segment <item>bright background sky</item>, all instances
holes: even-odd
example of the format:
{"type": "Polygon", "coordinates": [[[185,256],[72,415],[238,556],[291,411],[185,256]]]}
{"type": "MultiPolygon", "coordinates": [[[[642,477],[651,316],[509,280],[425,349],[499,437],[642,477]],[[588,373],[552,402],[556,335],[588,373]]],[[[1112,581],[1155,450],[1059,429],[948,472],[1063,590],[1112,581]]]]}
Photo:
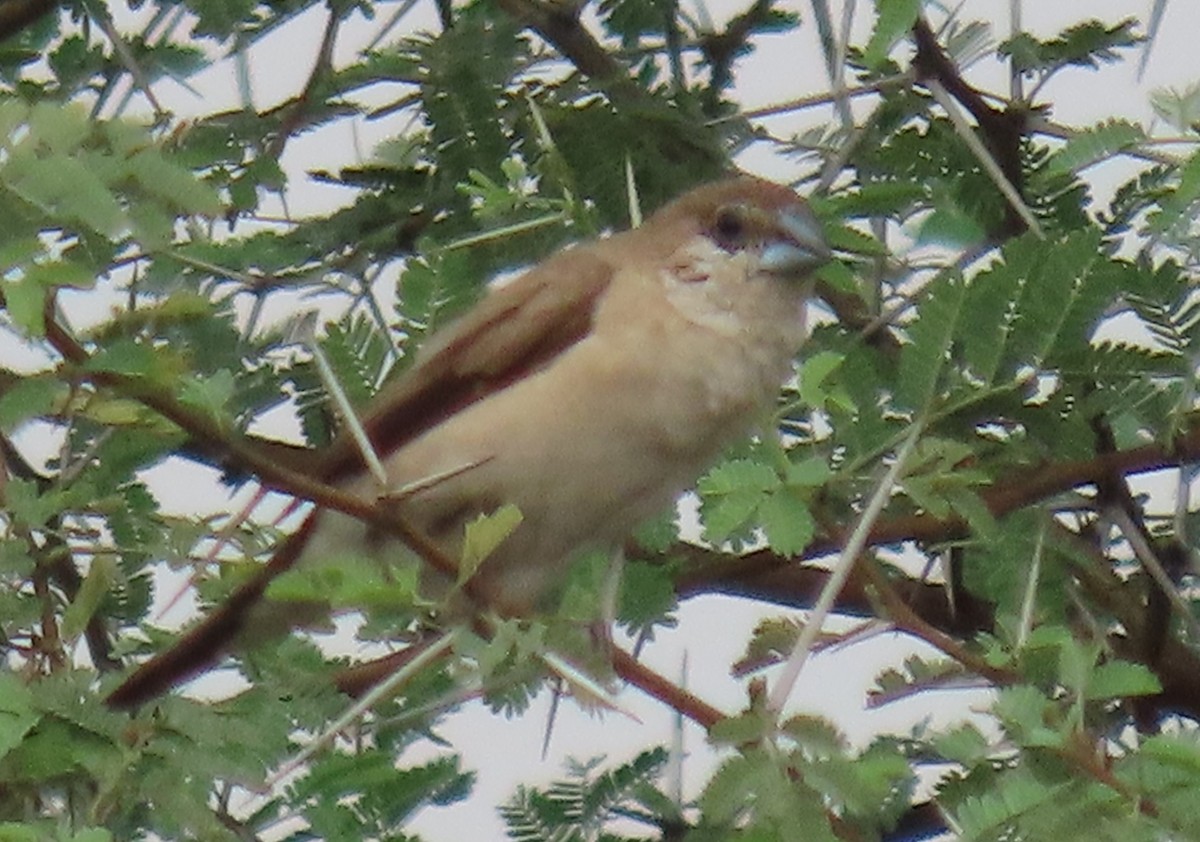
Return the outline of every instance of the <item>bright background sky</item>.
{"type": "MultiPolygon", "coordinates": [[[[545,692],[522,720],[504,720],[474,706],[448,720],[439,732],[465,753],[466,764],[479,772],[474,796],[462,805],[425,811],[410,829],[433,841],[503,838],[503,826],[492,808],[510,797],[517,783],[542,784],[563,776],[563,758],[588,759],[604,753],[614,763],[624,762],[648,744],[670,744],[676,724],[673,713],[634,690],[620,696],[631,717],[613,713],[595,718],[568,702],[559,706],[547,758],[541,749],[550,702],[545,692]]],[[[873,711],[865,710],[865,693],[877,673],[911,645],[883,633],[834,653],[815,656],[807,665],[789,710],[825,716],[860,746],[879,732],[904,733],[929,716],[935,725],[951,723],[987,701],[981,691],[930,694],[873,711]]],[[[1121,116],[1152,126],[1147,93],[1160,86],[1183,87],[1200,78],[1195,34],[1200,30],[1200,6],[1176,1],[1169,6],[1143,79],[1136,79],[1137,56],[1114,66],[1065,72],[1045,89],[1041,100],[1054,103],[1053,121],[1082,128],[1106,117],[1121,116]]],[[[645,662],[670,677],[679,676],[685,653],[689,659],[688,688],[705,700],[731,713],[745,706],[745,682],[732,679],[728,672],[759,618],[787,613],[744,600],[708,596],[684,604],[678,629],[664,633],[644,651],[645,662]]],[[[829,89],[807,3],[796,0],[785,5],[799,11],[804,22],[799,31],[757,39],[758,52],[737,64],[738,91],[747,109],[778,103],[829,89]]],[[[311,168],[332,169],[368,159],[375,144],[396,129],[394,123],[359,121],[351,128],[343,123],[290,141],[281,163],[291,175],[288,205],[294,215],[322,212],[351,200],[348,190],[310,182],[304,172],[311,168]]],[[[324,17],[312,13],[273,34],[250,51],[248,67],[256,106],[265,107],[296,94],[302,87],[320,38],[324,17]]],[[[1132,15],[1146,20],[1153,0],[1066,0],[1024,3],[1023,25],[1042,38],[1089,16],[1111,23],[1132,15]]],[[[200,115],[240,106],[233,61],[224,61],[188,82],[194,92],[167,81],[155,87],[165,106],[181,116],[200,115]]],[[[168,511],[191,513],[223,506],[224,495],[214,476],[174,463],[155,470],[155,487],[168,511]],[[211,489],[199,498],[198,487],[211,489]]],[[[711,772],[713,761],[699,728],[685,725],[684,790],[691,796],[711,772]]],[[[959,16],[992,22],[995,41],[1009,34],[1010,4],[1001,0],[964,0],[959,16]]],[[[743,168],[781,181],[797,174],[796,164],[778,159],[767,145],[759,144],[738,159],[743,168]]],[[[968,81],[1002,95],[1009,89],[1007,70],[987,59],[969,70],[968,81]]],[[[337,55],[348,59],[373,36],[380,24],[357,19],[345,28],[337,55]]],[[[777,134],[832,119],[828,108],[766,119],[762,123],[777,134]]],[[[423,0],[398,32],[435,26],[432,1],[423,0]]],[[[721,23],[748,5],[747,0],[710,0],[706,5],[711,18],[721,23]]],[[[872,3],[859,2],[854,20],[855,42],[864,43],[872,23],[872,3]]],[[[1093,174],[1101,199],[1129,171],[1118,166],[1093,174]]],[[[107,312],[81,312],[67,301],[68,313],[78,326],[106,318],[107,312]]],[[[833,0],[834,18],[840,20],[843,4],[833,0]]],[[[5,346],[0,353],[21,353],[5,346]]]]}

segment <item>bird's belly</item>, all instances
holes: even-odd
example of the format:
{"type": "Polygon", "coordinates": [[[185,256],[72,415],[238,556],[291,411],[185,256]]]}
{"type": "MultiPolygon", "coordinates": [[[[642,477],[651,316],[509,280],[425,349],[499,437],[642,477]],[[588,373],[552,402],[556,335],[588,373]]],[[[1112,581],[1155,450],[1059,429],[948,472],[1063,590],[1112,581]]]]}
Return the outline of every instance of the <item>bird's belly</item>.
{"type": "MultiPolygon", "coordinates": [[[[511,613],[528,613],[565,575],[570,559],[578,550],[613,546],[645,519],[665,509],[719,454],[722,446],[745,429],[762,400],[759,372],[749,378],[729,356],[707,346],[685,354],[658,353],[652,346],[633,359],[589,346],[570,351],[552,367],[466,408],[388,458],[389,492],[398,496],[397,510],[458,560],[465,527],[472,520],[510,503],[520,510],[523,521],[485,561],[474,577],[477,588],[495,606],[511,613]],[[663,359],[690,359],[692,366],[672,369],[663,359]]],[[[378,494],[370,480],[359,479],[356,490],[365,494],[378,494]]]]}

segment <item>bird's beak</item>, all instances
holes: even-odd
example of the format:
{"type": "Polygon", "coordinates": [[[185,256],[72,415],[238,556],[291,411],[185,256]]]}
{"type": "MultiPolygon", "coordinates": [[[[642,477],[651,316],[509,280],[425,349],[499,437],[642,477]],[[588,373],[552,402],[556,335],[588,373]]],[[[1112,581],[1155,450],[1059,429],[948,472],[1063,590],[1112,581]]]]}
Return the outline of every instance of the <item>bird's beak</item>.
{"type": "Polygon", "coordinates": [[[779,237],[768,243],[763,250],[760,264],[763,269],[776,274],[805,276],[831,260],[832,253],[818,221],[807,208],[799,209],[787,209],[778,213],[773,221],[779,237]]]}

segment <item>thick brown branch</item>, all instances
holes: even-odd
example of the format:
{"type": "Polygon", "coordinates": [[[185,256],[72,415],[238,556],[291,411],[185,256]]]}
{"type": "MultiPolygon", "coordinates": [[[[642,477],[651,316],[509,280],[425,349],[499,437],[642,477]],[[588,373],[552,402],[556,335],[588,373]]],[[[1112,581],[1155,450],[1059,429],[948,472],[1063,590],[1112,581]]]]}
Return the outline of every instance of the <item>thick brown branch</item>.
{"type": "Polygon", "coordinates": [[[627,100],[641,98],[643,91],[630,77],[628,70],[585,29],[579,20],[577,4],[534,0],[497,0],[497,5],[515,20],[533,31],[552,46],[582,74],[595,82],[613,97],[627,100]]]}
{"type": "Polygon", "coordinates": [[[928,22],[919,16],[913,28],[913,36],[917,51],[913,64],[921,78],[934,78],[985,128],[999,119],[1003,114],[988,104],[979,91],[967,83],[956,66],[942,48],[928,22]]]}
{"type": "MultiPolygon", "coordinates": [[[[935,34],[924,17],[919,17],[913,28],[913,37],[917,50],[913,65],[921,78],[934,79],[971,114],[977,123],[985,144],[1008,181],[1019,193],[1023,192],[1024,175],[1021,163],[1021,142],[1027,128],[1029,111],[1023,106],[997,109],[988,104],[980,92],[966,82],[960,71],[938,43],[935,34]]],[[[1027,225],[1010,206],[1002,230],[990,232],[997,240],[1002,241],[1023,232],[1027,225]]]]}
{"type": "MultiPolygon", "coordinates": [[[[282,447],[277,452],[267,447],[265,442],[249,439],[235,431],[228,430],[215,419],[181,403],[167,390],[145,378],[104,371],[87,371],[91,355],[49,317],[46,323],[46,335],[52,346],[87,378],[142,403],[177,425],[201,448],[226,456],[229,463],[254,475],[267,487],[311,501],[322,507],[348,514],[387,534],[396,536],[433,568],[456,579],[458,564],[429,538],[402,519],[392,508],[347,492],[320,479],[325,474],[319,470],[306,472],[300,456],[309,452],[282,447]]],[[[476,593],[477,589],[469,579],[464,586],[464,592],[482,606],[488,603],[476,593]]]]}
{"type": "MultiPolygon", "coordinates": [[[[1088,598],[1119,623],[1120,631],[1107,636],[1114,655],[1147,665],[1158,677],[1163,689],[1157,696],[1135,699],[1139,717],[1151,722],[1172,711],[1200,719],[1200,654],[1174,635],[1162,639],[1155,631],[1156,619],[1149,613],[1141,581],[1122,579],[1112,571],[1111,562],[1098,547],[1080,535],[1060,526],[1055,529],[1056,540],[1078,560],[1072,564],[1073,576],[1088,598]],[[1158,647],[1148,646],[1152,638],[1158,647]]],[[[838,599],[837,612],[854,616],[875,616],[871,589],[886,602],[889,614],[904,628],[957,657],[965,654],[957,640],[994,628],[993,606],[966,593],[951,613],[942,586],[901,577],[884,582],[891,593],[881,593],[880,576],[869,577],[859,572],[852,576],[838,599]]],[[[733,594],[800,608],[811,607],[828,578],[828,571],[800,565],[764,550],[734,560],[716,551],[685,545],[671,553],[685,558],[684,570],[707,570],[708,578],[685,575],[678,584],[681,597],[706,592],[733,594]],[[717,570],[732,571],[737,563],[745,566],[720,578],[710,575],[717,570]]]]}
{"type": "Polygon", "coordinates": [[[276,160],[280,158],[289,139],[302,127],[316,94],[318,86],[329,74],[332,68],[333,52],[341,21],[340,13],[331,7],[323,34],[316,61],[303,90],[281,122],[276,135],[271,141],[266,152],[269,157],[276,160]]]}
{"type": "Polygon", "coordinates": [[[41,18],[55,11],[61,4],[53,0],[6,0],[0,3],[0,42],[13,37],[41,18]]]}
{"type": "MultiPolygon", "coordinates": [[[[1009,476],[1000,479],[980,495],[992,514],[998,517],[1079,486],[1095,482],[1114,473],[1123,474],[1140,473],[1176,467],[1182,463],[1200,459],[1200,425],[1177,437],[1172,446],[1150,445],[1125,451],[1103,454],[1089,460],[1075,460],[1017,469],[1009,476]]],[[[737,582],[751,582],[764,574],[802,560],[824,556],[836,551],[844,544],[848,531],[844,529],[819,536],[800,556],[789,558],[765,551],[734,557],[721,555],[691,564],[677,582],[677,590],[684,595],[715,591],[727,592],[737,582]]],[[[967,523],[959,517],[939,518],[926,513],[884,519],[870,532],[870,545],[898,544],[911,541],[932,544],[943,543],[965,537],[970,532],[967,523]]]]}
{"type": "Polygon", "coordinates": [[[707,730],[726,717],[727,715],[653,671],[622,650],[613,648],[613,667],[619,676],[636,687],[692,720],[707,730]]]}

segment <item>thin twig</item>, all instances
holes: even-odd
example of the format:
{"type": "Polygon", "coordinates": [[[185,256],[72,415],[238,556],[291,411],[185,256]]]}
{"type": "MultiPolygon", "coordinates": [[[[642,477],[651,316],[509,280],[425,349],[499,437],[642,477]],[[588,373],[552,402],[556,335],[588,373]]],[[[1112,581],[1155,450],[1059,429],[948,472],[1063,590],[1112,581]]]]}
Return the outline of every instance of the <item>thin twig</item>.
{"type": "Polygon", "coordinates": [[[647,667],[621,649],[614,647],[612,654],[614,671],[623,679],[707,730],[725,718],[726,714],[647,667]]]}
{"type": "MultiPolygon", "coordinates": [[[[831,92],[809,95],[754,109],[743,110],[708,121],[705,126],[713,126],[741,119],[756,119],[784,114],[833,103],[837,100],[837,96],[831,92]]],[[[908,71],[865,84],[846,88],[841,91],[841,96],[847,100],[912,84],[915,78],[915,73],[908,71]]]]}
{"type": "MultiPolygon", "coordinates": [[[[1017,102],[1023,101],[1023,74],[1016,66],[1016,62],[1010,62],[1010,100],[1017,102]]],[[[1021,0],[1010,0],[1009,7],[1009,22],[1010,38],[1014,38],[1022,32],[1022,11],[1021,0]]]]}
{"type": "Polygon", "coordinates": [[[1127,512],[1121,506],[1113,505],[1106,512],[1113,522],[1121,531],[1139,561],[1168,599],[1172,607],[1186,625],[1193,640],[1200,641],[1200,623],[1193,614],[1192,607],[1182,598],[1177,586],[1165,570],[1144,535],[1127,512]]]}
{"type": "Polygon", "coordinates": [[[991,665],[986,659],[970,650],[955,637],[930,624],[916,612],[896,590],[886,576],[873,564],[867,564],[863,566],[865,576],[878,599],[882,604],[881,612],[887,615],[897,628],[929,644],[974,673],[998,685],[1008,685],[1019,681],[1021,677],[1014,673],[991,665]]]}
{"type": "Polygon", "coordinates": [[[1020,622],[1016,638],[1016,647],[1023,650],[1032,628],[1036,603],[1036,597],[1040,575],[1047,527],[1043,521],[1039,531],[1033,555],[1027,576],[1026,585],[1021,607],[1020,622]]]}
{"type": "Polygon", "coordinates": [[[301,126],[319,84],[332,68],[333,53],[342,20],[342,13],[331,5],[316,60],[303,90],[293,106],[280,123],[278,130],[265,152],[268,157],[276,160],[280,158],[289,139],[301,126]]]}
{"type": "Polygon", "coordinates": [[[913,423],[909,434],[896,454],[893,462],[877,485],[866,507],[860,516],[847,542],[840,552],[825,587],[810,613],[806,623],[768,699],[767,709],[778,717],[791,694],[817,637],[852,569],[867,543],[871,531],[891,496],[894,487],[921,433],[922,423],[913,423]]]}
{"type": "Polygon", "coordinates": [[[336,736],[378,703],[389,696],[397,689],[419,672],[426,664],[434,662],[453,647],[460,630],[452,629],[429,645],[418,655],[369,691],[344,711],[342,715],[321,732],[307,745],[279,767],[264,783],[264,789],[270,790],[277,786],[283,779],[297,770],[319,751],[334,740],[336,736]]]}
{"type": "Polygon", "coordinates": [[[979,138],[957,105],[940,82],[934,79],[926,79],[923,83],[946,113],[959,135],[978,160],[985,171],[1020,218],[1039,239],[1045,239],[1045,235],[1038,221],[993,156],[979,138]]]}
{"type": "Polygon", "coordinates": [[[346,429],[353,439],[366,467],[375,479],[381,493],[385,493],[389,483],[389,478],[376,450],[372,443],[331,364],[317,340],[313,328],[313,317],[296,320],[293,339],[303,344],[311,355],[327,394],[331,397],[346,429]]]}
{"type": "Polygon", "coordinates": [[[145,74],[122,35],[116,28],[106,7],[95,8],[91,2],[85,4],[89,14],[98,24],[112,44],[114,50],[122,65],[129,74],[135,86],[140,89],[153,109],[156,119],[161,119],[168,113],[161,105],[152,90],[145,74]]]}
{"type": "MultiPolygon", "coordinates": [[[[1189,542],[1188,516],[1190,512],[1191,486],[1198,473],[1197,466],[1189,464],[1180,464],[1176,486],[1175,503],[1172,522],[1175,541],[1185,548],[1193,545],[1189,542]]],[[[1188,376],[1184,378],[1180,406],[1191,407],[1195,405],[1197,381],[1197,373],[1200,369],[1200,351],[1189,356],[1188,376]]],[[[1190,553],[1189,566],[1194,568],[1194,553],[1190,553]]]]}
{"type": "Polygon", "coordinates": [[[367,44],[363,51],[368,53],[375,50],[383,40],[417,4],[420,0],[404,0],[396,11],[380,27],[378,31],[367,44]]]}

